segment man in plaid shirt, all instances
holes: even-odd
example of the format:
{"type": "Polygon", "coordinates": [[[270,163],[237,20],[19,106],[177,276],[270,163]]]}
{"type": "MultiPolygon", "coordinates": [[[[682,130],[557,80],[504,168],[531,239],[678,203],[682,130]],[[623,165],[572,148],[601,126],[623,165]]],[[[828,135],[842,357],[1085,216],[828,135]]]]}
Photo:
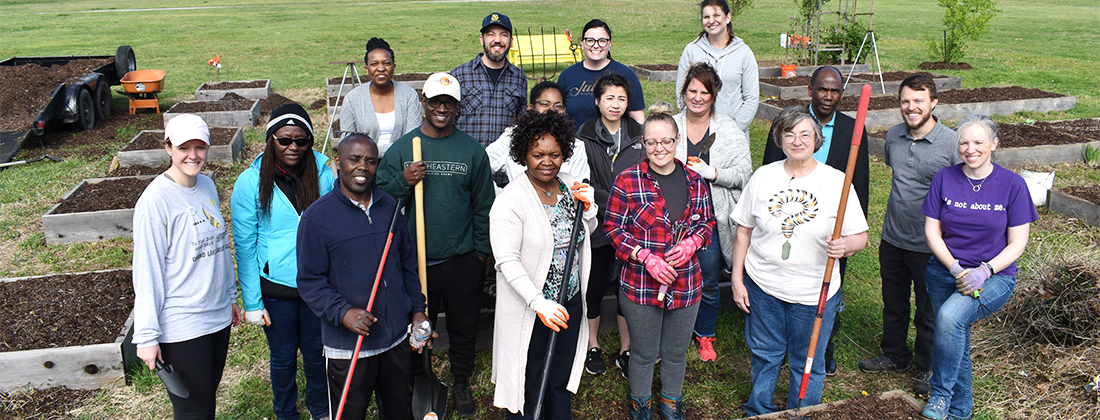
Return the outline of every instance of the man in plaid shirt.
{"type": "Polygon", "coordinates": [[[473,137],[484,147],[496,140],[507,127],[511,125],[514,119],[525,107],[527,98],[527,81],[524,72],[506,59],[512,43],[512,26],[508,17],[499,13],[492,13],[483,19],[480,41],[484,51],[471,60],[456,67],[450,73],[459,81],[462,99],[460,109],[454,123],[456,128],[473,137]]]}

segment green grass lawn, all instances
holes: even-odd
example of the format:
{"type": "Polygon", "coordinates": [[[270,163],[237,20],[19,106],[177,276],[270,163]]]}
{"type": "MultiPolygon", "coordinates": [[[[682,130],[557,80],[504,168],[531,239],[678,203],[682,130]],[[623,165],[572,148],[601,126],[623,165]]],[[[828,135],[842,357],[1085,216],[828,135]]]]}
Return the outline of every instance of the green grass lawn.
{"type": "MultiPolygon", "coordinates": [[[[123,4],[101,0],[64,1],[0,1],[0,57],[113,53],[118,45],[132,45],[139,67],[168,70],[162,103],[193,99],[193,90],[214,76],[205,61],[219,53],[224,66],[217,80],[271,79],[275,91],[307,104],[323,97],[323,78],[341,75],[344,67],[329,61],[361,60],[367,39],[383,36],[395,49],[398,72],[447,71],[481,51],[477,39],[481,18],[493,10],[510,15],[517,32],[570,28],[575,38],[587,19],[599,16],[610,23],[614,35],[613,58],[628,64],[676,63],[684,46],[700,31],[696,2],[684,0],[660,1],[563,0],[559,1],[468,3],[376,1],[369,3],[330,1],[307,5],[291,0],[161,1],[137,0],[123,4]]],[[[1100,58],[1095,47],[1100,40],[1100,9],[1093,0],[1048,1],[1002,0],[985,39],[974,43],[965,59],[975,70],[941,72],[963,77],[963,87],[1018,85],[1078,96],[1077,108],[1066,112],[996,117],[1003,122],[1100,116],[1100,58]]],[[[65,162],[24,165],[0,172],[0,278],[130,266],[131,240],[46,247],[39,217],[80,179],[103,176],[114,152],[104,154],[74,153],[65,162]]],[[[911,386],[907,375],[896,373],[873,375],[859,373],[856,363],[877,355],[881,321],[877,251],[882,218],[889,189],[890,169],[872,157],[869,247],[850,259],[843,326],[836,345],[840,376],[826,380],[825,397],[831,401],[911,386]]],[[[743,415],[742,405],[751,386],[741,316],[732,308],[723,308],[719,315],[718,363],[705,364],[691,357],[685,393],[693,418],[729,418],[743,415]]],[[[884,70],[912,70],[928,58],[924,41],[940,35],[942,11],[928,0],[881,0],[875,3],[874,27],[884,70]]],[[[247,326],[235,329],[219,403],[219,418],[272,418],[266,344],[261,329],[247,326]]],[[[1021,260],[1021,286],[1034,283],[1038,267],[1066,256],[1095,256],[1100,234],[1097,229],[1043,210],[1032,231],[1033,245],[1021,260]]],[[[976,419],[1043,417],[1023,410],[1032,405],[1019,389],[1035,385],[1016,374],[1020,367],[975,351],[975,372],[976,419]]],[[[81,418],[161,418],[170,416],[170,405],[157,379],[150,374],[134,375],[134,386],[105,390],[78,413],[81,418]]],[[[753,49],[759,61],[784,58],[776,34],[787,31],[787,16],[796,12],[791,0],[760,0],[735,21],[735,30],[753,49]]],[[[610,374],[595,378],[586,374],[573,404],[579,419],[621,418],[628,390],[626,382],[613,367],[610,374]]],[[[1100,171],[1085,165],[1039,165],[1030,169],[1057,171],[1056,186],[1089,184],[1100,181],[1100,171]]],[[[475,396],[483,404],[477,418],[497,418],[501,412],[491,407],[490,354],[482,352],[475,382],[475,396]]],[[[232,181],[256,153],[263,134],[258,128],[245,131],[251,154],[225,171],[233,175],[217,179],[226,216],[232,181]]],[[[643,82],[647,102],[675,99],[672,83],[643,82]]],[[[751,129],[753,161],[759,163],[769,122],[756,120],[751,129]]],[[[47,146],[73,133],[51,129],[46,136],[29,139],[30,144],[47,146]]],[[[125,126],[106,149],[116,150],[136,132],[125,126]]],[[[604,349],[618,349],[617,334],[608,331],[599,337],[604,349]]],[[[1000,330],[995,323],[983,323],[974,336],[996,336],[1000,330]]],[[[321,110],[312,117],[319,128],[328,122],[321,110]]],[[[115,96],[115,109],[125,109],[125,99],[115,96]]],[[[785,381],[781,381],[776,395],[785,395],[785,381]]],[[[38,157],[22,152],[16,159],[38,157]]]]}

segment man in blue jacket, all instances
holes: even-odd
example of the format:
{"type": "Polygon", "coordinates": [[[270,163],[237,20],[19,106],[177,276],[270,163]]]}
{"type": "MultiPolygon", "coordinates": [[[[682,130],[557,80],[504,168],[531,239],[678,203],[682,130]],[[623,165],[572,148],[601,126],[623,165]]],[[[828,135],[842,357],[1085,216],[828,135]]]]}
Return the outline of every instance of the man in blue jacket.
{"type": "Polygon", "coordinates": [[[425,299],[418,278],[415,245],[405,222],[400,218],[394,225],[394,236],[371,312],[366,310],[397,203],[395,199],[378,188],[374,179],[379,164],[377,145],[363,134],[353,134],[343,140],[337,150],[338,177],[335,189],[320,198],[302,214],[297,238],[298,284],[301,297],[322,320],[322,338],[327,365],[331,417],[336,414],[353,355],[358,358],[344,409],[343,419],[364,419],[372,395],[377,389],[379,405],[386,408],[378,417],[388,420],[406,420],[412,417],[409,387],[394,384],[410,384],[411,361],[406,347],[410,322],[415,325],[427,320],[425,299]],[[352,355],[360,335],[364,338],[359,354],[352,355]]]}

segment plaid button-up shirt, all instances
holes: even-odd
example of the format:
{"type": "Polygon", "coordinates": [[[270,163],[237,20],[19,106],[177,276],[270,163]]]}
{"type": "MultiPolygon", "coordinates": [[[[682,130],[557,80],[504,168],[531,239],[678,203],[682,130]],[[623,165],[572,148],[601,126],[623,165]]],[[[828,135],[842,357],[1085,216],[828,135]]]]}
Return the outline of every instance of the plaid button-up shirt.
{"type": "MultiPolygon", "coordinates": [[[[687,179],[688,205],[682,216],[676,221],[669,220],[664,199],[657,183],[648,173],[648,160],[625,170],[617,176],[608,202],[604,226],[619,259],[626,261],[621,272],[621,281],[624,294],[633,302],[643,305],[659,306],[669,309],[676,309],[692,305],[700,300],[701,276],[698,257],[694,254],[687,264],[677,269],[677,279],[669,286],[664,303],[657,299],[660,283],[647,272],[644,264],[631,260],[630,256],[636,246],[648,249],[656,256],[663,257],[666,251],[684,239],[693,235],[702,239],[703,246],[708,246],[716,223],[706,183],[695,171],[684,169],[687,179]]],[[[684,166],[677,160],[676,165],[684,166]]]]}
{"type": "Polygon", "coordinates": [[[473,137],[484,147],[496,140],[506,128],[512,125],[516,116],[525,108],[527,97],[527,80],[523,71],[514,65],[507,62],[496,84],[492,82],[481,59],[484,53],[480,53],[472,60],[456,67],[450,72],[459,82],[461,90],[460,107],[454,122],[456,128],[473,137]]]}

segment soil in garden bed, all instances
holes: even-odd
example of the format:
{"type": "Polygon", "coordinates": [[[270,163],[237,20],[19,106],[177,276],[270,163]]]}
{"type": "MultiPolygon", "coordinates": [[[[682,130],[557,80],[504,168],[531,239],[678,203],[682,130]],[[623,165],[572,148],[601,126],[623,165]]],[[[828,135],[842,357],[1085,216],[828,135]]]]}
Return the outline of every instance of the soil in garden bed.
{"type": "Polygon", "coordinates": [[[674,71],[678,70],[678,64],[638,64],[634,66],[647,70],[654,71],[674,71]]]}
{"type": "Polygon", "coordinates": [[[74,213],[134,208],[142,192],[151,183],[151,179],[123,179],[103,181],[95,184],[87,184],[68,199],[62,199],[54,214],[74,213]]]}
{"type": "Polygon", "coordinates": [[[133,307],[134,296],[131,270],[111,271],[111,272],[62,275],[0,283],[0,352],[112,343],[119,335],[133,307]]]}
{"type": "Polygon", "coordinates": [[[782,87],[799,86],[808,86],[810,83],[811,76],[795,76],[793,77],[776,77],[760,78],[758,82],[782,87]]]}
{"type": "MultiPolygon", "coordinates": [[[[162,150],[164,147],[164,134],[160,132],[144,132],[133,143],[129,143],[120,150],[126,151],[149,150],[162,150]]],[[[222,127],[209,127],[210,141],[212,146],[230,145],[238,128],[222,127]]]]}
{"type": "Polygon", "coordinates": [[[6,108],[0,116],[0,131],[21,130],[29,129],[38,113],[50,102],[52,92],[61,83],[70,83],[98,68],[114,61],[113,59],[82,59],[74,60],[64,65],[45,67],[35,64],[28,64],[20,66],[0,66],[0,103],[6,108]]]}
{"type": "Polygon", "coordinates": [[[262,115],[269,115],[274,110],[283,105],[296,102],[279,94],[273,93],[266,98],[260,100],[260,111],[262,115]]]}
{"type": "Polygon", "coordinates": [[[1001,124],[999,136],[999,148],[1010,147],[1030,147],[1044,145],[1061,145],[1087,142],[1087,139],[1073,135],[1057,128],[1049,123],[1036,123],[1034,124],[1001,124]]]}
{"type": "Polygon", "coordinates": [[[345,97],[338,97],[340,98],[332,97],[328,97],[327,102],[328,106],[342,106],[344,101],[345,97]]]}
{"type": "Polygon", "coordinates": [[[925,70],[970,70],[974,68],[967,63],[955,63],[933,62],[922,62],[919,66],[920,69],[925,70]]]}
{"type": "Polygon", "coordinates": [[[170,167],[170,163],[166,162],[155,168],[141,165],[134,165],[127,167],[120,167],[109,173],[108,176],[113,177],[135,176],[146,175],[157,175],[163,173],[170,167]]]}
{"type": "Polygon", "coordinates": [[[404,73],[402,74],[397,74],[393,76],[393,80],[398,81],[404,82],[411,81],[426,81],[432,73],[404,73]]]}
{"type": "MultiPolygon", "coordinates": [[[[1006,87],[988,87],[965,89],[946,90],[938,93],[939,105],[990,102],[1027,99],[1050,98],[1058,98],[1066,96],[1061,94],[1016,86],[1008,86],[1006,87]]],[[[897,95],[881,95],[871,97],[869,110],[894,109],[899,109],[900,102],[897,95]]],[[[782,108],[793,106],[805,107],[809,104],[809,100],[791,99],[787,100],[769,100],[765,103],[782,108]]],[[[857,111],[859,98],[857,94],[843,98],[837,108],[842,111],[857,111]]]]}
{"type": "Polygon", "coordinates": [[[75,390],[62,387],[55,387],[40,390],[32,389],[25,392],[0,393],[0,418],[7,419],[62,419],[75,418],[67,413],[82,406],[86,400],[93,398],[97,392],[93,390],[75,390]]]}
{"type": "MultiPolygon", "coordinates": [[[[933,74],[927,72],[909,71],[890,71],[881,73],[882,81],[902,81],[907,77],[919,74],[934,78],[933,74]]],[[[855,74],[851,77],[869,81],[872,80],[879,81],[879,75],[877,74],[863,73],[861,74],[855,74]]]]}
{"type": "MultiPolygon", "coordinates": [[[[348,76],[343,78],[343,83],[345,84],[345,88],[349,86],[354,87],[356,78],[353,76],[348,76]]],[[[341,81],[341,77],[331,77],[326,80],[329,85],[340,85],[341,81]]],[[[370,82],[370,77],[362,74],[359,78],[359,84],[370,82]]]]}
{"type": "Polygon", "coordinates": [[[174,113],[218,112],[219,111],[232,111],[249,110],[256,100],[247,99],[240,95],[230,92],[217,101],[207,101],[179,102],[169,110],[174,113]]]}
{"type": "Polygon", "coordinates": [[[200,87],[200,90],[226,90],[252,88],[263,88],[267,86],[267,82],[262,80],[258,80],[256,81],[237,81],[205,83],[200,87]]]}
{"type": "Polygon", "coordinates": [[[861,396],[847,400],[842,404],[837,404],[821,410],[803,414],[806,419],[821,420],[878,420],[883,419],[902,420],[909,419],[914,420],[923,419],[922,414],[900,398],[892,398],[882,399],[877,396],[861,396]]]}
{"type": "Polygon", "coordinates": [[[1041,126],[1047,126],[1081,137],[1087,141],[1100,141],[1100,120],[1092,119],[1077,119],[1072,120],[1045,122],[1038,122],[1034,125],[1041,126]]]}
{"type": "Polygon", "coordinates": [[[1088,201],[1096,205],[1100,206],[1100,186],[1096,185],[1090,186],[1073,186],[1061,188],[1060,190],[1065,193],[1088,201]]]}

